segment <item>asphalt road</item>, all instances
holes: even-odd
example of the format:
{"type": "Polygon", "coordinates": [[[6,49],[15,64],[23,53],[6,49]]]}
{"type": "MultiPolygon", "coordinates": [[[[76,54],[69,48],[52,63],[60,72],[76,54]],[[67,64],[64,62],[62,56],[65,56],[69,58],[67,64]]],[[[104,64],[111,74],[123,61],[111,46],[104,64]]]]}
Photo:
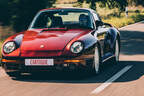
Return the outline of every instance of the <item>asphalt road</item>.
{"type": "Polygon", "coordinates": [[[17,78],[13,78],[13,79],[7,76],[4,71],[0,67],[0,96],[144,96],[144,65],[144,22],[140,22],[135,24],[124,27],[120,29],[121,33],[121,38],[122,44],[120,60],[119,64],[116,65],[112,64],[105,64],[103,69],[104,69],[102,73],[100,75],[94,76],[80,74],[74,73],[59,73],[39,74],[30,76],[28,75],[18,79],[17,78]]]}

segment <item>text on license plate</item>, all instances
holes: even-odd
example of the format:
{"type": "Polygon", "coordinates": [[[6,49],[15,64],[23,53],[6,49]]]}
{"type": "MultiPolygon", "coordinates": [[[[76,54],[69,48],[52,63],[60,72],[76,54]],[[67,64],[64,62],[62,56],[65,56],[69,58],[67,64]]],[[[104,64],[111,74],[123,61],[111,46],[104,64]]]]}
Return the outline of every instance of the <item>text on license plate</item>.
{"type": "Polygon", "coordinates": [[[29,66],[32,65],[44,65],[53,66],[54,64],[54,60],[52,59],[25,59],[25,65],[29,66]]]}

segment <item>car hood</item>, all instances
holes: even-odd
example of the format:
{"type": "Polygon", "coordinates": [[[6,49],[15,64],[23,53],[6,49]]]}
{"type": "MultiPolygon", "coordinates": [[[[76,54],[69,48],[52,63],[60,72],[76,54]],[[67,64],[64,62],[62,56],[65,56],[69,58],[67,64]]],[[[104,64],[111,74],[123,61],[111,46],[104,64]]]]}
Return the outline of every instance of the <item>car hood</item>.
{"type": "Polygon", "coordinates": [[[21,48],[21,52],[30,51],[58,51],[63,50],[68,43],[69,42],[74,38],[79,37],[89,32],[90,32],[90,30],[82,29],[75,29],[59,30],[43,31],[41,30],[43,29],[31,29],[33,30],[29,30],[24,33],[23,42],[22,40],[21,48]]]}

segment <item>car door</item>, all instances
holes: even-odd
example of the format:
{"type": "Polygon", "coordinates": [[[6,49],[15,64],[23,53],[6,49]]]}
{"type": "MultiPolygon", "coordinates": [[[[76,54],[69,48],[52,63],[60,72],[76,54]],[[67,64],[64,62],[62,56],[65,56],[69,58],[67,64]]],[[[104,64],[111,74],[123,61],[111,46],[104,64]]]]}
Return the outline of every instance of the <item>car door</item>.
{"type": "Polygon", "coordinates": [[[93,15],[96,27],[96,31],[97,37],[100,43],[100,46],[102,50],[101,51],[101,55],[103,56],[109,52],[108,49],[109,51],[109,44],[105,43],[107,42],[106,39],[107,41],[106,37],[107,38],[109,28],[103,25],[104,24],[98,25],[96,25],[96,21],[102,22],[100,18],[97,13],[94,12],[93,15]]]}

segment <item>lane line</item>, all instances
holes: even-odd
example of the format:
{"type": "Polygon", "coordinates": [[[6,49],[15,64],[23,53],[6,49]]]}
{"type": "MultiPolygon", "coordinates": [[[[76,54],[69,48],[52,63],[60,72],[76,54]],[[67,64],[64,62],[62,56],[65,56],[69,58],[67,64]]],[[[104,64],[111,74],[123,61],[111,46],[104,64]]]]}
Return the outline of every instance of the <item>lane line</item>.
{"type": "Polygon", "coordinates": [[[97,94],[101,92],[102,91],[111,84],[112,84],[112,82],[116,80],[126,72],[131,68],[132,68],[133,65],[129,65],[125,67],[120,71],[113,76],[104,83],[102,84],[90,93],[93,94],[97,94]]]}

